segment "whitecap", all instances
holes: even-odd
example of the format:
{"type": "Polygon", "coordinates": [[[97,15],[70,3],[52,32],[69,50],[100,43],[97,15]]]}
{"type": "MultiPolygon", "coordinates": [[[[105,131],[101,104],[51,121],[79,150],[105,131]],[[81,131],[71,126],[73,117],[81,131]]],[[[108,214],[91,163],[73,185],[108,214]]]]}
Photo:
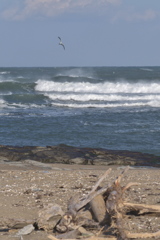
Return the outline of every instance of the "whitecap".
{"type": "Polygon", "coordinates": [[[140,68],[141,70],[146,71],[153,71],[153,69],[147,68],[140,68]]]}
{"type": "Polygon", "coordinates": [[[107,102],[116,101],[148,101],[155,100],[160,101],[160,95],[154,95],[156,94],[150,95],[130,95],[112,94],[85,94],[87,93],[82,94],[78,94],[72,93],[68,94],[56,93],[48,93],[43,95],[53,100],[56,100],[67,101],[71,100],[76,101],[86,102],[87,101],[109,101],[107,102]]]}
{"type": "Polygon", "coordinates": [[[20,79],[24,79],[24,77],[23,76],[19,76],[16,78],[20,79]]]}
{"type": "Polygon", "coordinates": [[[7,107],[7,102],[5,100],[1,99],[0,100],[0,108],[4,108],[7,107]]]}
{"type": "Polygon", "coordinates": [[[80,68],[74,68],[72,69],[71,69],[63,71],[63,73],[60,73],[55,76],[58,77],[63,77],[78,78],[84,78],[95,79],[95,75],[93,71],[91,69],[89,70],[88,68],[86,72],[84,69],[80,68]]]}
{"type": "Polygon", "coordinates": [[[5,74],[9,74],[11,72],[7,71],[4,71],[0,72],[0,74],[4,75],[5,74]]]}
{"type": "Polygon", "coordinates": [[[35,89],[36,91],[45,92],[66,92],[85,93],[83,92],[90,93],[97,93],[101,94],[108,93],[136,93],[140,94],[140,93],[144,94],[149,93],[160,93],[160,84],[157,80],[157,82],[150,82],[140,81],[135,83],[125,82],[117,81],[119,82],[107,82],[109,81],[98,83],[84,82],[59,82],[43,80],[38,80],[36,83],[35,89]]]}
{"type": "Polygon", "coordinates": [[[0,91],[0,96],[5,96],[12,95],[12,92],[5,92],[1,93],[0,91]]]}
{"type": "Polygon", "coordinates": [[[140,102],[138,103],[127,103],[111,104],[104,104],[88,103],[84,104],[72,103],[52,103],[53,106],[63,107],[74,108],[109,108],[130,107],[134,107],[147,106],[146,103],[140,102]]]}

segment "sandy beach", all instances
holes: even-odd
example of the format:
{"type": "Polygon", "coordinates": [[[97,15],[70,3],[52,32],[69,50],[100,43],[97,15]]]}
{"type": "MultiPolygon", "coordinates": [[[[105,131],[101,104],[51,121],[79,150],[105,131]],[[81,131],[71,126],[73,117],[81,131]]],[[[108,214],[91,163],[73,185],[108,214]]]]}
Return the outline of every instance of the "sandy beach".
{"type": "MultiPolygon", "coordinates": [[[[8,220],[6,219],[23,219],[29,221],[36,221],[39,211],[50,203],[56,203],[60,205],[65,212],[67,208],[67,203],[71,196],[79,195],[82,196],[88,193],[99,178],[109,167],[105,166],[79,165],[54,164],[38,163],[34,161],[22,162],[7,162],[1,161],[0,166],[0,183],[1,187],[0,202],[1,209],[0,214],[0,240],[8,240],[13,239],[13,237],[18,230],[9,229],[5,224],[8,220]]],[[[160,204],[160,168],[147,168],[131,167],[122,179],[122,186],[130,182],[135,182],[140,183],[140,185],[131,187],[126,193],[126,198],[128,202],[148,204],[160,204]]],[[[154,232],[159,230],[160,226],[160,218],[152,215],[141,216],[136,217],[130,216],[126,222],[126,228],[132,232],[154,232]]],[[[23,240],[47,240],[48,233],[44,231],[33,231],[31,234],[23,236],[23,240]]],[[[112,170],[103,184],[111,183],[121,172],[124,166],[110,166],[112,170]]]]}

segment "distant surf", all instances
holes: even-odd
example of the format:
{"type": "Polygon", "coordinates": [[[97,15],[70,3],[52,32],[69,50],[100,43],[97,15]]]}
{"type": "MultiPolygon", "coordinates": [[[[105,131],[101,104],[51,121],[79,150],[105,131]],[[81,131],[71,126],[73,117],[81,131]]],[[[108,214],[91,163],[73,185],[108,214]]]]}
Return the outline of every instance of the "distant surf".
{"type": "Polygon", "coordinates": [[[148,153],[152,153],[156,155],[160,155],[160,119],[160,67],[93,67],[45,68],[0,68],[0,143],[6,145],[17,145],[21,146],[28,145],[44,146],[49,145],[57,145],[62,143],[73,146],[106,148],[116,150],[123,150],[138,151],[148,153]]]}
{"type": "Polygon", "coordinates": [[[41,92],[53,102],[51,103],[58,106],[73,107],[116,107],[141,106],[145,106],[160,107],[160,83],[156,80],[151,82],[139,80],[135,82],[129,82],[125,80],[111,82],[109,81],[105,81],[98,83],[93,82],[93,83],[86,81],[79,82],[71,81],[59,82],[43,80],[38,80],[36,83],[35,90],[41,92]],[[55,100],[62,101],[58,103],[54,102],[55,100]],[[80,105],[80,102],[82,102],[83,106],[80,105]],[[83,103],[86,102],[86,104],[83,103]]]}

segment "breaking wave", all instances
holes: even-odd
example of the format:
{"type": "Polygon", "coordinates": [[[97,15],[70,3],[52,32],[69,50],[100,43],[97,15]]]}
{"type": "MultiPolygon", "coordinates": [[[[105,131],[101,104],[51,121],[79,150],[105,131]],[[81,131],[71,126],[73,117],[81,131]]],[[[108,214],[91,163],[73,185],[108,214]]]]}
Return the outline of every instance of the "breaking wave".
{"type": "Polygon", "coordinates": [[[42,108],[50,106],[76,108],[118,108],[125,107],[123,108],[152,107],[160,108],[160,79],[158,79],[159,73],[159,69],[145,68],[133,69],[128,68],[125,70],[120,68],[110,69],[108,70],[104,68],[87,68],[65,69],[67,68],[57,69],[49,69],[45,68],[41,69],[29,69],[29,71],[25,69],[14,69],[14,74],[9,71],[0,71],[0,98],[2,99],[0,103],[1,108],[5,106],[9,108],[11,107],[16,108],[42,108]],[[121,70],[123,74],[122,77],[121,70]]]}
{"type": "Polygon", "coordinates": [[[59,106],[70,107],[102,107],[100,108],[107,107],[120,107],[146,106],[160,107],[160,83],[157,81],[153,82],[149,82],[139,81],[135,83],[131,82],[121,81],[111,82],[107,81],[98,83],[84,82],[59,82],[42,80],[38,80],[36,83],[35,90],[42,93],[51,100],[53,105],[59,106]]]}

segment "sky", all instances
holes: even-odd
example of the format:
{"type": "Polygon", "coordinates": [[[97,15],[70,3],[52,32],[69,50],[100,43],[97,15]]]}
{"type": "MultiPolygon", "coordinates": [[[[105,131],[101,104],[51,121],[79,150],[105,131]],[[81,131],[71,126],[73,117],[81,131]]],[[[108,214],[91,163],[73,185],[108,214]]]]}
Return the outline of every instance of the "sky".
{"type": "Polygon", "coordinates": [[[47,67],[80,66],[160,66],[160,0],[0,0],[0,67],[47,67]],[[65,46],[65,51],[59,43],[58,35],[60,36],[65,46]]]}

